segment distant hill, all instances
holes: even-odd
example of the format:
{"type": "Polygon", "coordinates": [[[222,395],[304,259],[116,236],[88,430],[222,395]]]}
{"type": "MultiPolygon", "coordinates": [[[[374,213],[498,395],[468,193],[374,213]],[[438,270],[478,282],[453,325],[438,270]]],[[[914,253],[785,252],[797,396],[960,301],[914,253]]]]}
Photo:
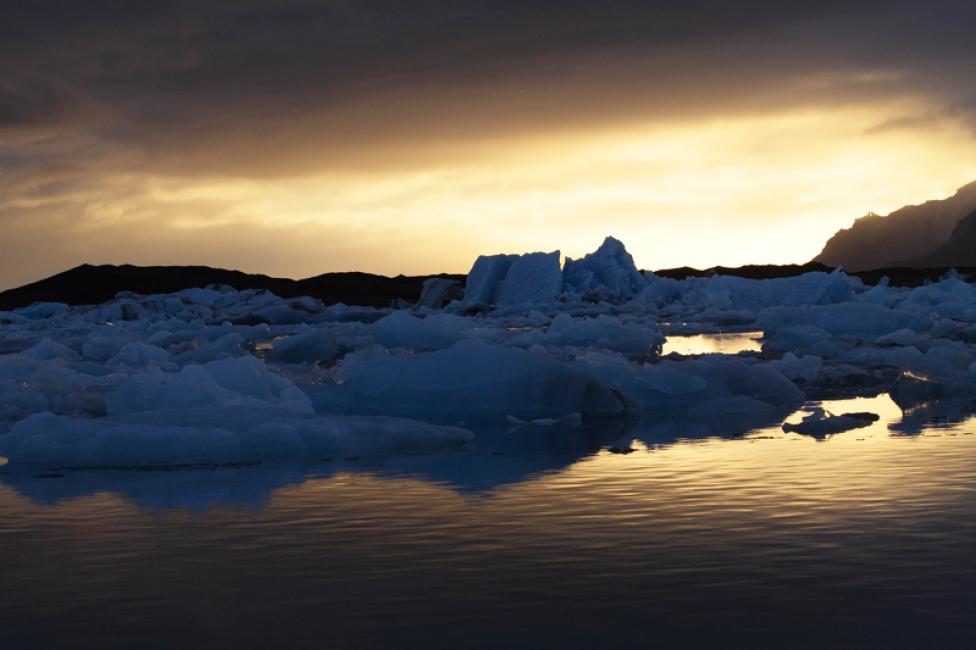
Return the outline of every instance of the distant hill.
{"type": "Polygon", "coordinates": [[[128,265],[90,265],[86,264],[27,285],[0,293],[0,310],[18,308],[37,302],[60,302],[73,305],[98,304],[109,300],[124,290],[142,294],[166,293],[213,284],[227,284],[239,290],[254,289],[268,290],[282,297],[312,296],[328,304],[339,303],[364,306],[387,306],[399,299],[414,303],[419,299],[423,283],[428,277],[444,277],[463,280],[464,276],[450,275],[389,277],[357,272],[329,273],[301,280],[295,280],[200,266],[162,266],[144,267],[128,265]]]}
{"type": "MultiPolygon", "coordinates": [[[[713,275],[720,275],[759,280],[792,277],[812,272],[830,272],[835,269],[815,261],[800,265],[749,265],[738,267],[726,267],[720,266],[702,270],[689,267],[683,267],[653,271],[657,276],[679,280],[683,280],[690,277],[705,277],[713,275]]],[[[883,277],[887,277],[891,286],[915,287],[941,279],[953,268],[970,281],[976,279],[976,264],[968,265],[953,265],[922,267],[897,266],[858,272],[844,271],[849,275],[858,277],[867,285],[876,285],[883,277]]]]}
{"type": "Polygon", "coordinates": [[[810,272],[831,272],[833,268],[817,262],[809,262],[802,265],[748,265],[737,267],[718,266],[703,270],[685,266],[677,268],[654,271],[657,276],[681,280],[691,277],[705,277],[713,275],[720,275],[740,277],[751,279],[768,279],[798,276],[810,272]]]}
{"type": "Polygon", "coordinates": [[[946,243],[961,220],[976,209],[976,181],[959,189],[952,197],[904,207],[884,217],[872,214],[857,219],[850,228],[840,230],[829,239],[822,251],[814,260],[829,266],[840,266],[849,271],[860,271],[907,265],[920,267],[943,265],[928,260],[927,255],[946,243]]]}
{"type": "Polygon", "coordinates": [[[908,261],[906,265],[920,267],[947,266],[959,267],[976,266],[976,209],[958,223],[947,241],[930,253],[908,261]]]}
{"type": "MultiPolygon", "coordinates": [[[[387,307],[399,300],[415,304],[420,298],[423,282],[432,277],[452,279],[464,284],[466,276],[461,274],[440,274],[428,276],[402,276],[390,277],[358,272],[329,273],[301,280],[296,280],[201,266],[162,266],[144,267],[129,265],[91,265],[85,264],[42,280],[0,293],[0,310],[16,309],[37,302],[58,302],[73,305],[101,304],[126,291],[142,294],[168,293],[213,284],[226,284],[239,290],[256,289],[270,291],[282,297],[312,296],[327,304],[341,303],[359,306],[387,307]]],[[[702,270],[686,267],[654,271],[660,277],[677,279],[722,275],[756,279],[791,277],[814,271],[830,272],[834,268],[815,262],[802,265],[751,265],[733,268],[720,266],[702,270]]],[[[853,273],[870,286],[886,275],[893,286],[916,286],[941,278],[954,265],[966,277],[976,278],[976,264],[951,263],[937,268],[889,268],[853,273]]],[[[972,255],[976,234],[976,215],[970,215],[959,227],[958,249],[972,255]]],[[[957,250],[947,245],[947,252],[957,250]]]]}

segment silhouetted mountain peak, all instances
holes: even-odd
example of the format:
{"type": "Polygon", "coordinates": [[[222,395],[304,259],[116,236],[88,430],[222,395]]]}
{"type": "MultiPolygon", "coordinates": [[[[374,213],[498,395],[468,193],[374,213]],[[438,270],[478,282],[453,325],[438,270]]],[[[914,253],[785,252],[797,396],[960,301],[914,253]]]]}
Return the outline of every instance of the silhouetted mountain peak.
{"type": "Polygon", "coordinates": [[[976,209],[957,224],[948,240],[933,251],[925,255],[909,260],[907,264],[911,266],[922,267],[944,266],[955,267],[965,267],[976,266],[976,209]]]}
{"type": "Polygon", "coordinates": [[[838,231],[826,244],[815,260],[829,266],[841,266],[848,270],[857,271],[876,269],[901,265],[906,260],[919,260],[949,240],[955,228],[964,217],[976,209],[976,180],[962,187],[951,197],[903,207],[885,216],[870,213],[855,220],[851,227],[838,231]]]}

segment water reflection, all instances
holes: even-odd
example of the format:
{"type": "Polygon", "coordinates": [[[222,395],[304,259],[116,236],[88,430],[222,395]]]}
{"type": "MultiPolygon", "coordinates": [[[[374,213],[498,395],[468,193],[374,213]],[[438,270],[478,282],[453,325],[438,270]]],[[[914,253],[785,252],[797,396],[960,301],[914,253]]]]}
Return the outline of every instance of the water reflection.
{"type": "Polygon", "coordinates": [[[624,430],[624,422],[604,422],[596,426],[499,428],[479,430],[477,439],[463,450],[397,456],[301,463],[268,463],[250,466],[219,467],[211,469],[79,470],[40,471],[24,468],[0,468],[0,480],[42,505],[105,491],[120,494],[142,508],[152,510],[180,507],[196,512],[223,506],[259,508],[267,504],[274,489],[348,472],[382,475],[408,475],[447,485],[459,492],[485,492],[505,484],[522,482],[536,475],[559,471],[611,444],[624,430]]]}
{"type": "Polygon", "coordinates": [[[195,513],[225,507],[257,510],[268,505],[275,491],[312,480],[326,479],[341,474],[368,474],[382,478],[411,477],[448,487],[459,493],[488,493],[503,486],[524,483],[545,476],[554,476],[594,457],[645,451],[717,440],[750,442],[804,438],[802,434],[782,432],[782,422],[798,423],[811,408],[819,407],[833,413],[864,411],[879,414],[879,420],[867,427],[819,438],[820,442],[840,437],[856,442],[898,434],[918,434],[928,429],[931,435],[942,435],[944,428],[952,429],[948,435],[971,436],[972,402],[939,402],[905,413],[887,395],[811,402],[793,413],[774,411],[699,419],[672,413],[659,414],[637,422],[608,421],[581,426],[481,428],[474,442],[460,450],[382,457],[302,462],[284,462],[202,469],[160,469],[126,470],[105,469],[45,471],[0,465],[0,484],[8,485],[37,504],[51,504],[104,492],[118,494],[142,509],[152,511],[179,507],[195,513]]]}
{"type": "Polygon", "coordinates": [[[761,352],[761,344],[758,339],[764,335],[762,331],[748,331],[746,332],[697,334],[691,335],[668,335],[663,346],[662,354],[667,355],[673,353],[681,355],[720,354],[737,354],[741,352],[761,352]]]}
{"type": "Polygon", "coordinates": [[[832,411],[869,410],[882,416],[873,426],[836,435],[825,442],[781,431],[781,420],[748,423],[668,421],[617,431],[538,429],[485,432],[469,451],[305,466],[271,466],[189,472],[69,472],[46,479],[2,468],[0,491],[0,554],[6,559],[0,613],[6,647],[112,647],[281,646],[384,647],[646,647],[649,638],[665,647],[969,647],[976,629],[972,600],[976,597],[976,421],[937,422],[915,437],[901,436],[902,414],[887,397],[817,404],[832,411]]]}

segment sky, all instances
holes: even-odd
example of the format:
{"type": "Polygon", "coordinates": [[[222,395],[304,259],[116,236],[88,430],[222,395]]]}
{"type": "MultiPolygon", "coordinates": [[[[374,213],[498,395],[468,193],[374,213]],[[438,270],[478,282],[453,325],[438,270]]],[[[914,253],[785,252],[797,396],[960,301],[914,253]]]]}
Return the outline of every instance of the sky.
{"type": "Polygon", "coordinates": [[[976,177],[976,48],[971,44],[976,5],[968,0],[761,1],[511,0],[237,0],[146,2],[119,0],[0,2],[0,289],[20,285],[83,263],[203,264],[297,278],[331,271],[358,270],[392,275],[467,271],[478,254],[557,250],[574,259],[595,249],[607,234],[623,240],[641,268],[805,262],[818,253],[829,236],[869,210],[884,214],[904,205],[947,196],[976,177]]]}

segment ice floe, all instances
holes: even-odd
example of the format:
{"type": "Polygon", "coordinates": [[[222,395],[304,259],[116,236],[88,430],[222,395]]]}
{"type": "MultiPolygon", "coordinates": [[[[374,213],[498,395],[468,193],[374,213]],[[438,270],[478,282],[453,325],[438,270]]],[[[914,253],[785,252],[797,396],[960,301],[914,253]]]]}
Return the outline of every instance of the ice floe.
{"type": "MultiPolygon", "coordinates": [[[[674,280],[639,271],[622,242],[608,237],[596,252],[560,266],[560,252],[482,256],[476,260],[464,285],[445,277],[428,280],[418,305],[386,309],[324,304],[312,298],[282,298],[267,292],[214,286],[149,297],[125,292],[103,305],[75,306],[44,302],[0,314],[0,454],[13,465],[96,466],[230,463],[391,452],[463,444],[484,425],[508,427],[512,435],[602,421],[626,422],[636,430],[735,428],[731,422],[776,422],[808,402],[830,396],[889,394],[908,414],[948,399],[965,411],[976,393],[976,288],[954,275],[918,288],[900,288],[883,281],[871,288],[839,271],[767,280],[715,276],[674,280]],[[733,331],[761,337],[761,348],[738,353],[660,354],[668,335],[733,331]]],[[[851,423],[833,416],[816,415],[798,426],[819,432],[840,430],[851,423]]]]}

